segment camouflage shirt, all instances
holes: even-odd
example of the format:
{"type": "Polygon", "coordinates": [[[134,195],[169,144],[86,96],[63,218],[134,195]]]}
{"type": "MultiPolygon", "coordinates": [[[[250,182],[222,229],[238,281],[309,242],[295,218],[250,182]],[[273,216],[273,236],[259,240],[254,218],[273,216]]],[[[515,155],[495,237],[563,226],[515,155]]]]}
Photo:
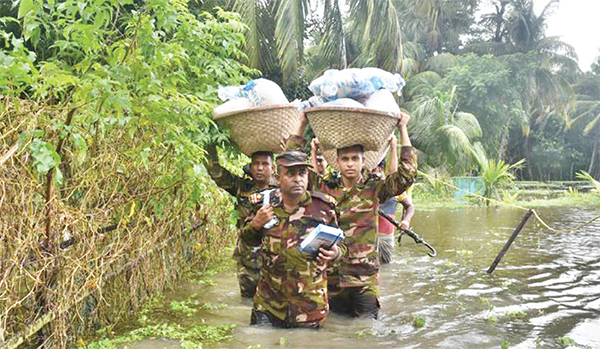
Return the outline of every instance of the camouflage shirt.
{"type": "MultiPolygon", "coordinates": [[[[205,166],[209,174],[218,186],[236,198],[235,208],[238,216],[238,228],[242,227],[246,217],[251,214],[252,206],[250,199],[251,195],[266,189],[257,186],[251,178],[237,176],[231,173],[219,164],[217,152],[214,146],[207,147],[207,159],[205,166]]],[[[233,255],[246,264],[255,264],[256,262],[251,255],[257,246],[244,244],[239,238],[233,255]]],[[[277,187],[273,178],[267,187],[270,189],[277,187]]]]}
{"type": "Polygon", "coordinates": [[[378,213],[379,203],[404,192],[413,182],[416,175],[416,153],[412,147],[402,147],[401,162],[397,172],[384,179],[380,177],[363,173],[362,179],[350,189],[345,189],[341,177],[335,177],[323,178],[314,174],[310,175],[313,188],[336,198],[339,217],[340,228],[344,230],[345,238],[344,242],[347,247],[347,251],[336,269],[338,275],[331,275],[330,282],[335,283],[339,281],[339,287],[355,287],[371,285],[378,285],[379,264],[378,247],[378,213]]]}
{"type": "MultiPolygon", "coordinates": [[[[277,224],[269,229],[254,229],[251,224],[252,216],[248,217],[242,233],[243,240],[250,244],[261,242],[262,267],[253,306],[258,310],[269,313],[275,317],[290,324],[311,323],[324,321],[329,311],[327,287],[327,265],[318,262],[317,258],[308,253],[300,251],[299,246],[305,237],[320,223],[336,226],[335,201],[329,196],[319,193],[310,194],[305,192],[298,207],[291,213],[285,211],[283,203],[278,200],[279,193],[271,192],[274,214],[278,220],[277,224]]],[[[345,253],[345,247],[340,243],[341,255],[345,253]]],[[[259,198],[252,201],[259,202],[263,201],[259,198]]],[[[257,205],[255,211],[261,206],[257,205]]]]}

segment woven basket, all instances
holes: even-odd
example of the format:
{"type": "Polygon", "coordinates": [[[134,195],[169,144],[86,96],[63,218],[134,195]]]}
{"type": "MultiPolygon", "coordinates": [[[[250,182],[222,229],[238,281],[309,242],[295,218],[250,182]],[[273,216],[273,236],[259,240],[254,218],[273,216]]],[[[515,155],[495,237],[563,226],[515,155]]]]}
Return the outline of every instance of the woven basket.
{"type": "Polygon", "coordinates": [[[336,149],[359,144],[364,147],[366,160],[365,167],[370,170],[375,167],[383,158],[388,148],[388,139],[396,128],[401,116],[397,114],[367,109],[329,106],[309,109],[306,111],[308,119],[313,130],[320,143],[325,158],[331,166],[337,167],[336,161],[337,157],[336,149]]]}
{"type": "Polygon", "coordinates": [[[280,143],[283,138],[293,134],[297,133],[303,118],[302,113],[292,105],[287,104],[285,105],[276,105],[260,106],[233,112],[214,115],[213,118],[229,127],[231,131],[231,139],[236,142],[240,150],[247,155],[251,156],[253,152],[262,151],[268,151],[276,153],[281,151],[280,143]]]}

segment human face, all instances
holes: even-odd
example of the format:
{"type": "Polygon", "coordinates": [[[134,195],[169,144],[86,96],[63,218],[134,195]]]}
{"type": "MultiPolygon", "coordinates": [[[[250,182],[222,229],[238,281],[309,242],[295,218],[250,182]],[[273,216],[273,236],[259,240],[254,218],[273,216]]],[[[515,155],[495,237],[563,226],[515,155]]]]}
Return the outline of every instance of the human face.
{"type": "Polygon", "coordinates": [[[252,161],[250,165],[250,175],[254,181],[258,184],[264,184],[268,182],[272,175],[273,171],[273,165],[272,158],[267,155],[259,154],[261,155],[255,155],[252,157],[252,161]]]}
{"type": "Polygon", "coordinates": [[[308,186],[308,168],[305,166],[298,166],[286,167],[280,166],[278,173],[278,183],[282,194],[287,195],[295,195],[293,196],[301,195],[305,192],[308,186]]]}
{"type": "Polygon", "coordinates": [[[355,148],[348,149],[339,151],[337,161],[338,167],[340,168],[340,172],[343,178],[349,179],[351,180],[357,178],[360,174],[364,165],[364,158],[363,153],[359,150],[355,148]]]}

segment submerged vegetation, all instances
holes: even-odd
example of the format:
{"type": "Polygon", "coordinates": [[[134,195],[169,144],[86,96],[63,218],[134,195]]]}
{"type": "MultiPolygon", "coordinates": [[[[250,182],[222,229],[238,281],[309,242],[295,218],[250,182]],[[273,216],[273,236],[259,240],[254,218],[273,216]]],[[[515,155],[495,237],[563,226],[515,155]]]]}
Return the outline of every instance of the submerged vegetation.
{"type": "Polygon", "coordinates": [[[211,342],[219,342],[233,338],[232,332],[235,327],[234,325],[209,325],[203,324],[186,327],[176,324],[163,323],[158,325],[150,325],[136,329],[126,334],[113,339],[105,339],[87,344],[82,341],[79,343],[81,347],[88,349],[114,349],[118,348],[120,344],[129,343],[149,338],[162,338],[176,340],[180,341],[181,347],[185,349],[199,349],[203,348],[202,343],[211,342]]]}

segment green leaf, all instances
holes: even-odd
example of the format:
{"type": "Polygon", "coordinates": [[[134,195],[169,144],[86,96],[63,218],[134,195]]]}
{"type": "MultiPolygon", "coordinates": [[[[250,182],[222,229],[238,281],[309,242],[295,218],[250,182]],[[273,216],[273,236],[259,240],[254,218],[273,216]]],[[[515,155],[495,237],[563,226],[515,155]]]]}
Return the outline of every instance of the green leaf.
{"type": "Polygon", "coordinates": [[[142,163],[147,170],[149,166],[149,154],[152,148],[148,147],[144,149],[139,153],[142,163]]]}
{"type": "Polygon", "coordinates": [[[46,142],[35,138],[30,146],[30,153],[34,159],[34,163],[38,172],[43,175],[56,166],[60,163],[60,157],[53,146],[46,142]]]}
{"type": "Polygon", "coordinates": [[[30,12],[35,9],[35,5],[33,0],[21,0],[19,4],[18,14],[18,18],[20,19],[24,17],[30,12]]]}
{"type": "Polygon", "coordinates": [[[62,185],[63,181],[63,174],[59,167],[57,165],[54,169],[55,173],[54,174],[54,181],[55,185],[59,186],[62,185]]]}
{"type": "Polygon", "coordinates": [[[80,134],[74,133],[72,135],[74,144],[77,148],[82,149],[87,151],[88,148],[85,140],[80,134]]]}

